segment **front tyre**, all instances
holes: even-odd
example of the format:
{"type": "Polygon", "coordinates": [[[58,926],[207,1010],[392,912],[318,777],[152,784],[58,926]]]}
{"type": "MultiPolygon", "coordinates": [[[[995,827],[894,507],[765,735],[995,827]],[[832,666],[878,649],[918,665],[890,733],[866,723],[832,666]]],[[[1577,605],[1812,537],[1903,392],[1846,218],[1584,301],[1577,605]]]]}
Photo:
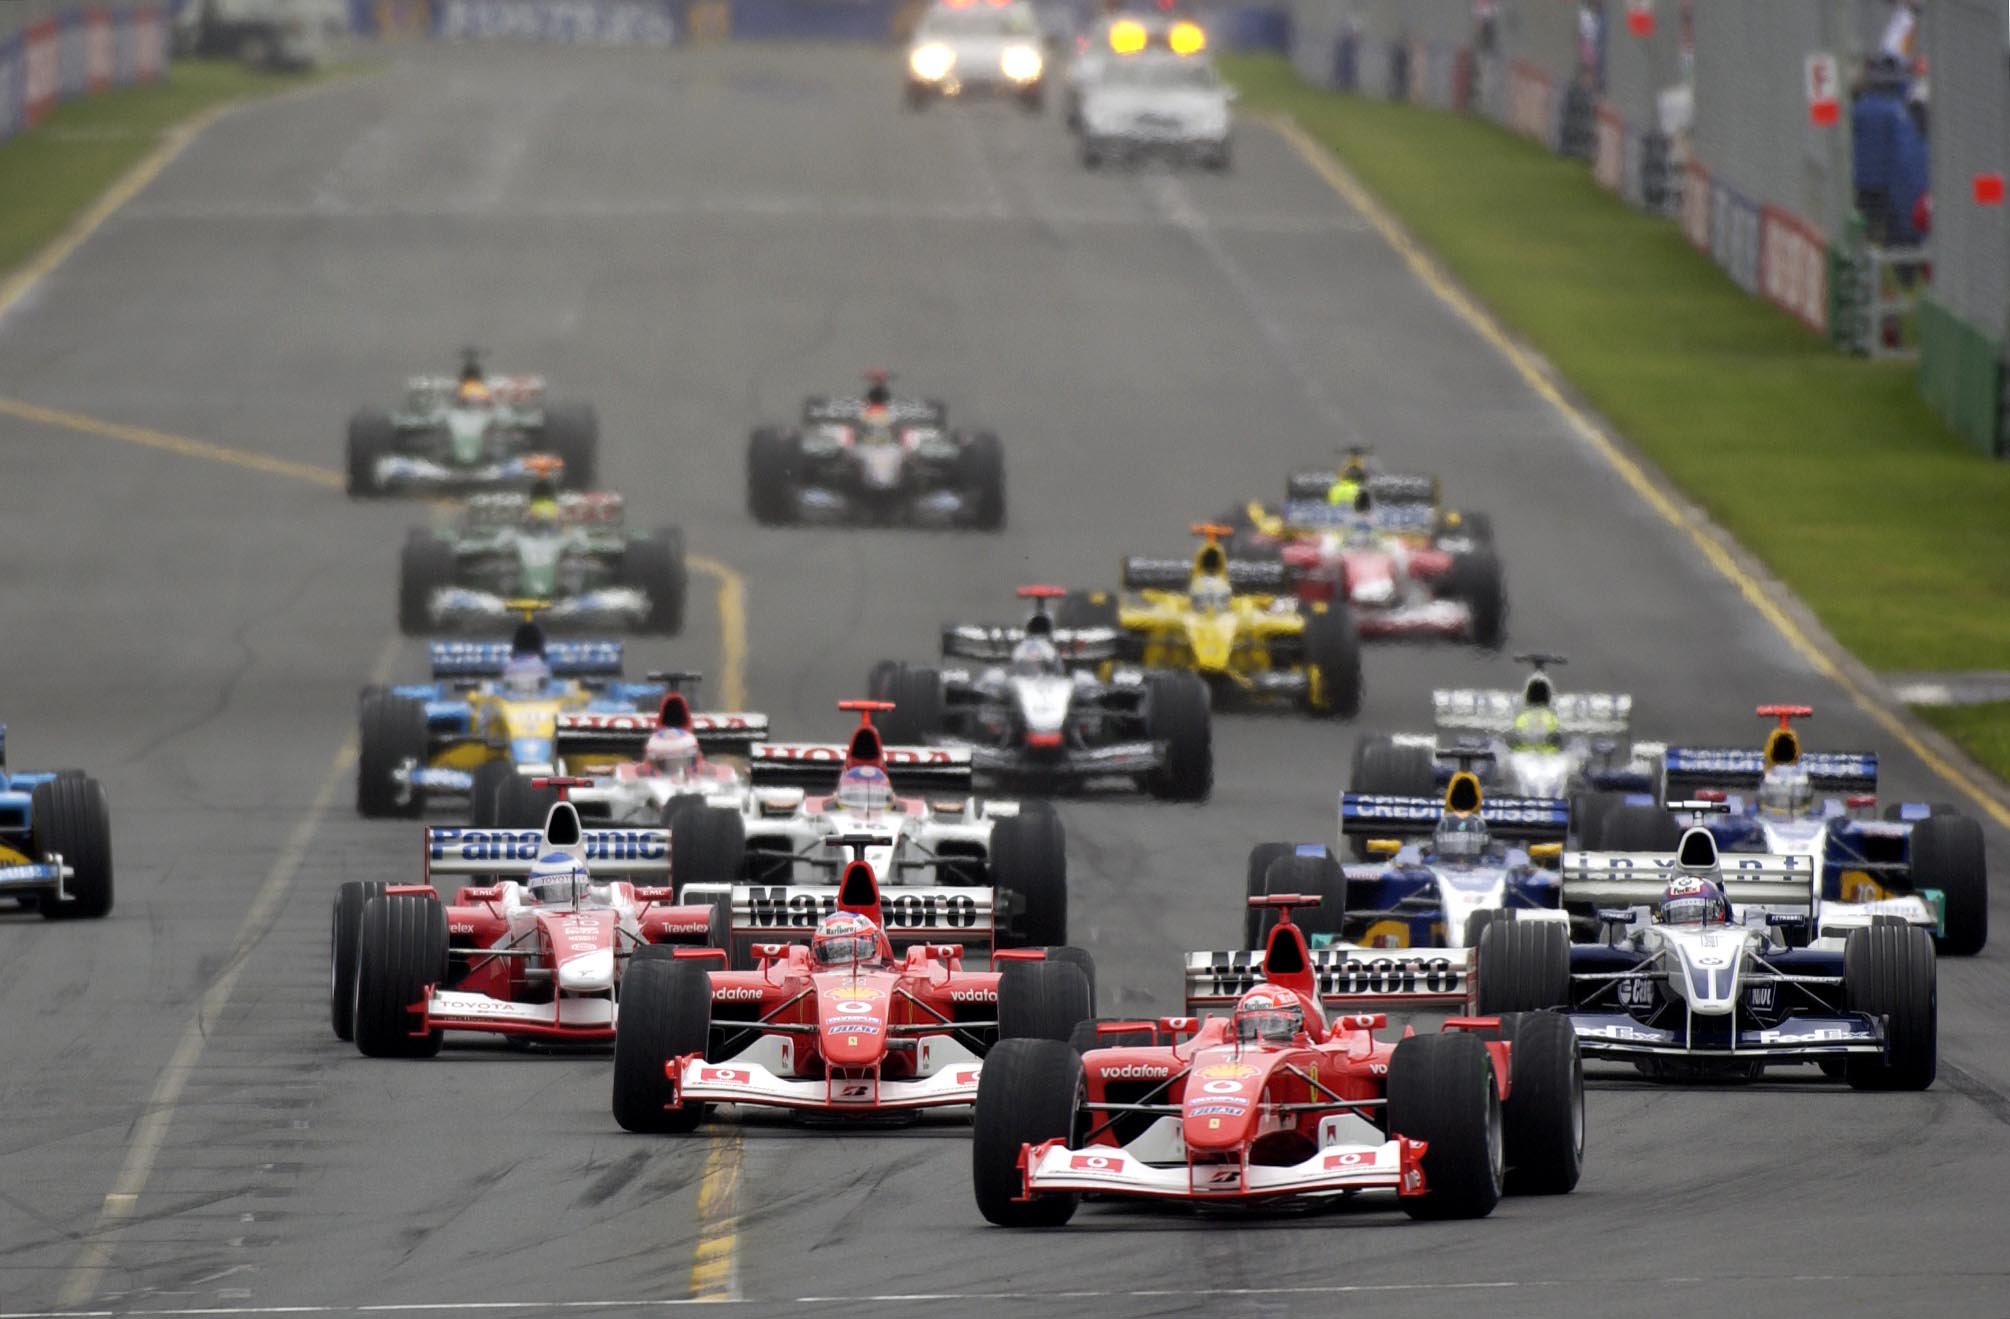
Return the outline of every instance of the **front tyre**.
{"type": "Polygon", "coordinates": [[[687,1134],[703,1121],[707,1105],[695,1103],[672,1107],[677,1092],[667,1073],[667,1065],[679,1057],[705,1054],[710,1027],[712,989],[709,973],[697,962],[659,956],[632,958],[622,979],[617,1020],[612,1097],[613,1115],[624,1130],[639,1133],[687,1134]]]}
{"type": "Polygon", "coordinates": [[[1059,1227],[1074,1215],[1080,1196],[1070,1192],[1023,1198],[1022,1149],[1055,1140],[1072,1141],[1077,1131],[1086,1098],[1082,1058],[1068,1043],[1043,1039],[1004,1040],[986,1055],[980,1077],[974,1115],[972,1149],[973,1187],[978,1208],[988,1222],[1004,1227],[1059,1227]]]}

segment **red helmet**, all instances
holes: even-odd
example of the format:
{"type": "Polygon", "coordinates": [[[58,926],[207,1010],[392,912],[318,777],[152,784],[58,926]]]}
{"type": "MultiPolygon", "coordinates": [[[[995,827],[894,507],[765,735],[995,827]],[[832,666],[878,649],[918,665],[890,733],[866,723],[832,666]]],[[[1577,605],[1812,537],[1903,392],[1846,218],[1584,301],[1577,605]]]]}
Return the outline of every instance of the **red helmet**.
{"type": "Polygon", "coordinates": [[[1303,1006],[1297,995],[1289,990],[1264,984],[1260,984],[1246,992],[1237,1003],[1233,1017],[1233,1032],[1238,1042],[1245,1045],[1260,1043],[1288,1044],[1305,1032],[1305,1016],[1303,1006]]]}
{"type": "Polygon", "coordinates": [[[822,967],[837,968],[863,963],[876,963],[881,959],[880,928],[870,918],[856,912],[838,911],[825,916],[819,924],[812,938],[812,959],[822,967]]]}

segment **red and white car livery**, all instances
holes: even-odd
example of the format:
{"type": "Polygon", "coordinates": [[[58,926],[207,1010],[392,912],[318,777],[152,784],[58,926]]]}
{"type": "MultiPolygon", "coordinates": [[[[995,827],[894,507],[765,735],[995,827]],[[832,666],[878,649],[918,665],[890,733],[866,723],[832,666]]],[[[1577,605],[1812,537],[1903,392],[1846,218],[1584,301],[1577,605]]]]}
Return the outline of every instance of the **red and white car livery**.
{"type": "Polygon", "coordinates": [[[1447,1020],[1440,1034],[1378,1038],[1387,1021],[1372,993],[1322,994],[1301,930],[1289,920],[1289,907],[1318,901],[1294,894],[1251,897],[1252,905],[1282,909],[1263,954],[1267,992],[1302,1009],[1302,1028],[1286,1036],[1239,1037],[1229,1017],[1099,1022],[1076,1037],[1081,1050],[1034,1041],[1005,1041],[986,1062],[976,1109],[974,1177],[978,1208],[991,1222],[1011,1226],[1060,1225],[1071,1217],[1082,1194],[1182,1201],[1248,1202],[1392,1189],[1412,1217],[1479,1217],[1491,1212],[1511,1175],[1511,1188],[1561,1193],[1575,1186],[1583,1150],[1582,1078],[1577,1047],[1568,1020],[1555,1012],[1447,1020]]]}
{"type": "Polygon", "coordinates": [[[1036,1037],[1061,1042],[1093,1011],[1093,964],[1077,949],[1024,949],[999,953],[990,970],[966,969],[960,944],[915,944],[897,957],[885,936],[878,890],[869,865],[854,860],[840,883],[837,910],[858,912],[881,924],[879,959],[836,968],[821,966],[804,943],[760,943],[755,970],[731,972],[716,953],[683,950],[634,963],[614,1052],[613,1113],[624,1129],[642,1132],[689,1132],[697,1127],[711,1104],[753,1105],[858,1118],[973,1103],[984,1056],[1002,1038],[1036,1037]]]}
{"type": "Polygon", "coordinates": [[[1295,583],[1296,594],[1304,600],[1346,599],[1363,638],[1414,638],[1458,640],[1495,648],[1505,639],[1505,591],[1500,563],[1489,545],[1454,551],[1364,521],[1330,529],[1302,528],[1277,550],[1295,583]]]}
{"type": "Polygon", "coordinates": [[[844,701],[838,707],[861,718],[847,742],[826,744],[757,744],[751,755],[752,788],[678,804],[672,826],[674,874],[681,901],[691,904],[725,903],[730,915],[730,955],[736,968],[752,966],[754,944],[784,941],[807,930],[837,906],[839,881],[853,858],[866,862],[883,890],[884,927],[897,951],[918,943],[959,943],[975,947],[1050,946],[1066,943],[1066,853],[1061,821],[1050,805],[969,797],[972,768],[969,748],[885,745],[871,718],[895,707],[885,701],[844,701]],[[891,789],[869,805],[845,800],[839,788],[843,774],[864,767],[882,772],[891,789]]]}
{"type": "MultiPolygon", "coordinates": [[[[559,715],[555,732],[557,756],[568,774],[588,776],[591,781],[567,794],[585,821],[668,827],[671,802],[683,798],[724,797],[747,792],[748,780],[735,764],[712,757],[746,752],[769,736],[769,716],[755,712],[695,712],[685,692],[675,689],[665,694],[656,714],[579,712],[559,715]],[[694,735],[700,755],[687,769],[665,773],[642,757],[652,735],[664,728],[681,729],[694,735]]],[[[687,682],[691,675],[679,674],[670,677],[687,682]]]]}
{"type": "MultiPolygon", "coordinates": [[[[423,881],[410,886],[347,881],[335,898],[331,942],[331,1015],[335,1033],[371,1056],[428,1056],[438,1052],[446,1029],[558,1042],[612,1041],[626,972],[636,954],[668,945],[715,946],[724,936],[724,912],[711,906],[678,906],[668,885],[669,839],[661,829],[582,829],[575,807],[561,800],[541,830],[426,827],[423,881]],[[540,903],[520,881],[538,860],[556,851],[585,862],[592,883],[566,901],[540,903]],[[439,874],[480,877],[443,901],[433,879],[439,874]]],[[[577,780],[552,780],[562,788],[577,780]]]]}

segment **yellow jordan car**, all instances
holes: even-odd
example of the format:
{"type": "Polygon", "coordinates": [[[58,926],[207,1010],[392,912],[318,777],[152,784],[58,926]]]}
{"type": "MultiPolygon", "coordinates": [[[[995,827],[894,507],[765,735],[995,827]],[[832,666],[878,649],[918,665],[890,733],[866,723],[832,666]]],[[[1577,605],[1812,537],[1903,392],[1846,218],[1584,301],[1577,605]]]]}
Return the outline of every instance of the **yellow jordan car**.
{"type": "Polygon", "coordinates": [[[1121,669],[1183,669],[1200,675],[1212,690],[1215,706],[1293,704],[1314,716],[1350,718],[1359,712],[1362,696],[1360,640],[1350,612],[1344,605],[1301,602],[1289,594],[1285,567],[1276,560],[1233,560],[1221,541],[1232,529],[1218,524],[1195,524],[1191,531],[1204,539],[1191,561],[1130,558],[1123,562],[1123,593],[1088,592],[1071,595],[1062,609],[1062,627],[1110,627],[1118,632],[1118,659],[1103,665],[1105,680],[1114,680],[1121,669]]]}

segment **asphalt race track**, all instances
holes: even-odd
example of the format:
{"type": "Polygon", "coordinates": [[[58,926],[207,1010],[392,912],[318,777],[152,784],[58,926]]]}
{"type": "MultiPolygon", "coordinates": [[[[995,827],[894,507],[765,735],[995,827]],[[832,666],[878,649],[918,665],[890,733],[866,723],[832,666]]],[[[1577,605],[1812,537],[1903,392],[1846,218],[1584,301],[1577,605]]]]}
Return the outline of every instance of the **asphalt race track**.
{"type": "MultiPolygon", "coordinates": [[[[1756,700],[1808,700],[1813,744],[1884,751],[1887,798],[1952,798],[1804,661],[1403,266],[1277,134],[1246,124],[1232,176],[1083,173],[1057,120],[990,106],[901,113],[890,53],[744,47],[673,54],[427,51],[373,76],[225,117],[0,324],[0,396],[332,470],[346,413],[472,341],[601,409],[605,475],[641,522],[671,521],[745,583],[748,699],[791,738],[836,733],[873,660],[928,654],[944,618],[1013,616],[1020,581],[1109,582],[1123,552],[1182,552],[1184,526],[1356,436],[1444,478],[1454,499],[1492,510],[1509,573],[1512,641],[1569,653],[1568,682],[1633,690],[1643,734],[1756,741],[1756,700]],[[746,428],[878,364],[1005,436],[1012,503],[1003,536],[757,530],[743,510],[746,428]]],[[[327,900],[339,880],[417,878],[414,826],[356,819],[346,749],[359,685],[423,670],[421,647],[394,638],[396,546],[422,506],[350,503],[329,483],[0,414],[0,551],[8,570],[4,709],[15,766],[84,765],[105,780],[115,808],[120,893],[111,920],[66,924],[0,915],[0,1312],[301,1307],[304,1314],[596,1303],[629,1314],[703,1293],[769,1312],[886,1313],[1328,1313],[1367,1303],[1379,1314],[2003,1314],[2009,1307],[2010,935],[1976,961],[1942,963],[1941,1081],[1924,1094],[1876,1095],[1805,1082],[1676,1092],[1599,1073],[1585,1180],[1564,1200],[1509,1200],[1487,1221],[1414,1225],[1388,1205],[1261,1219],[1087,1206],[1064,1233],[990,1230],[971,1202],[967,1126],[954,1120],[867,1134],[748,1119],[683,1139],[626,1136],[612,1122],[605,1056],[523,1055],[477,1042],[427,1062],[365,1061],[326,1025],[327,900]]],[[[1358,726],[1245,716],[1217,721],[1218,790],[1203,809],[1121,800],[1068,806],[1074,941],[1092,948],[1115,1011],[1176,1011],[1181,951],[1233,941],[1244,854],[1266,837],[1327,838],[1356,730],[1419,726],[1433,684],[1516,681],[1507,659],[1422,647],[1371,651],[1358,726]]],[[[721,618],[704,591],[685,638],[637,658],[719,669],[721,618]]],[[[2010,836],[1990,826],[1994,864],[2010,868],[2010,836]]]]}

